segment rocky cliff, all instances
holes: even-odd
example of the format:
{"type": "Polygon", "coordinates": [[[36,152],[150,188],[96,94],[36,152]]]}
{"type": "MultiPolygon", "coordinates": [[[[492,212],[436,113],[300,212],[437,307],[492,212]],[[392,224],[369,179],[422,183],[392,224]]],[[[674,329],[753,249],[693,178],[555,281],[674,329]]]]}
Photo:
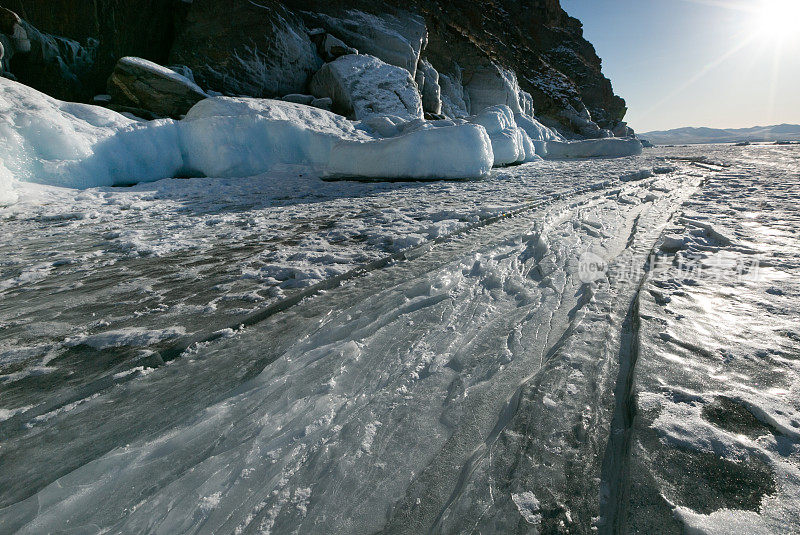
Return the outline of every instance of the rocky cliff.
{"type": "Polygon", "coordinates": [[[23,82],[62,98],[86,100],[91,93],[105,93],[105,83],[119,57],[138,56],[164,65],[179,64],[190,67],[200,87],[225,94],[273,97],[312,92],[312,78],[326,62],[356,50],[408,71],[418,87],[426,114],[456,117],[478,113],[485,105],[508,104],[515,112],[535,112],[540,119],[567,134],[591,137],[631,134],[623,122],[625,101],[613,93],[610,81],[601,73],[601,61],[591,44],[583,38],[581,22],[566,15],[557,0],[500,0],[451,2],[442,0],[259,0],[161,0],[77,2],[73,0],[8,0],[2,5],[19,14],[31,33],[39,29],[43,39],[60,39],[50,55],[32,60],[29,54],[14,54],[13,43],[6,43],[5,67],[23,82]],[[48,65],[52,74],[41,76],[39,65],[48,65]],[[58,50],[68,50],[71,58],[60,59],[58,50]],[[55,82],[66,72],[71,82],[55,82]]]}

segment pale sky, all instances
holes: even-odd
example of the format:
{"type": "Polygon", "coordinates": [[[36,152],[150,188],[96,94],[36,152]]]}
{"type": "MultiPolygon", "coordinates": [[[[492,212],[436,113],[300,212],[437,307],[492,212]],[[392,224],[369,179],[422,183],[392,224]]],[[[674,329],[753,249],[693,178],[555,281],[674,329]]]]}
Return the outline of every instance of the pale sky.
{"type": "Polygon", "coordinates": [[[561,0],[562,8],[583,22],[585,37],[592,42],[603,61],[603,71],[611,80],[616,93],[626,99],[629,110],[625,120],[638,132],[669,129],[687,126],[704,126],[716,128],[735,128],[786,123],[800,124],[800,0],[561,0]]]}

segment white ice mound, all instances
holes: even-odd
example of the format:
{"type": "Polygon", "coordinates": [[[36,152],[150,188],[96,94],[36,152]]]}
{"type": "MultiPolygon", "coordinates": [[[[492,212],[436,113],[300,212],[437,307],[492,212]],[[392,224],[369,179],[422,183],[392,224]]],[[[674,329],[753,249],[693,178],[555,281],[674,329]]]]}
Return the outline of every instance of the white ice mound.
{"type": "Polygon", "coordinates": [[[596,157],[613,158],[640,155],[643,149],[641,142],[634,138],[605,138],[570,142],[554,141],[547,141],[547,158],[552,159],[585,158],[596,157]]]}
{"type": "MultiPolygon", "coordinates": [[[[24,85],[0,77],[0,191],[9,191],[9,172],[16,180],[79,188],[156,180],[175,175],[183,166],[176,125],[173,121],[166,120],[143,123],[130,120],[115,112],[100,107],[58,101],[24,85]]],[[[1,195],[12,197],[7,193],[1,195]]]]}
{"type": "Polygon", "coordinates": [[[517,126],[513,112],[507,105],[499,105],[486,108],[479,114],[468,119],[472,123],[483,126],[486,130],[491,140],[494,156],[494,166],[500,166],[537,160],[539,158],[536,154],[535,147],[532,141],[525,131],[517,126]]]}
{"type": "Polygon", "coordinates": [[[316,98],[332,98],[334,111],[355,119],[362,119],[373,114],[388,114],[411,119],[423,117],[422,101],[416,84],[410,73],[406,69],[385,63],[376,57],[365,55],[346,55],[324,65],[311,79],[310,90],[316,98]]]}
{"type": "Polygon", "coordinates": [[[332,178],[361,177],[379,179],[412,179],[477,178],[489,172],[494,162],[492,143],[484,128],[471,124],[422,128],[394,137],[369,141],[343,141],[333,148],[326,176],[332,178]]]}
{"type": "Polygon", "coordinates": [[[3,206],[13,204],[18,200],[18,196],[14,188],[14,183],[13,176],[9,170],[0,161],[0,206],[3,206]]]}
{"type": "Polygon", "coordinates": [[[181,137],[187,168],[207,176],[222,177],[250,176],[268,171],[277,164],[305,165],[322,168],[328,164],[332,147],[342,140],[370,139],[367,134],[356,129],[352,123],[343,117],[327,111],[294,103],[264,99],[216,97],[199,102],[191,109],[181,123],[181,137]]]}
{"type": "Polygon", "coordinates": [[[563,141],[563,137],[551,129],[545,126],[534,118],[525,114],[517,113],[514,117],[517,126],[525,131],[532,141],[537,155],[543,158],[547,156],[547,142],[552,141],[563,141]]]}

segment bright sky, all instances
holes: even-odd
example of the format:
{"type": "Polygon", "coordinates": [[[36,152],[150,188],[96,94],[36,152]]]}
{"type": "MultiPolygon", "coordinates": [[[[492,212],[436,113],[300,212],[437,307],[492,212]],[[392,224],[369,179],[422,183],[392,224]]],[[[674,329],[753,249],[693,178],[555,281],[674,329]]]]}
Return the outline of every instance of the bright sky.
{"type": "Polygon", "coordinates": [[[687,126],[704,126],[716,128],[735,128],[786,123],[800,124],[800,0],[561,0],[562,6],[569,14],[583,21],[585,38],[592,42],[603,61],[603,72],[611,79],[616,93],[626,99],[629,110],[625,120],[638,132],[669,129],[687,126]]]}

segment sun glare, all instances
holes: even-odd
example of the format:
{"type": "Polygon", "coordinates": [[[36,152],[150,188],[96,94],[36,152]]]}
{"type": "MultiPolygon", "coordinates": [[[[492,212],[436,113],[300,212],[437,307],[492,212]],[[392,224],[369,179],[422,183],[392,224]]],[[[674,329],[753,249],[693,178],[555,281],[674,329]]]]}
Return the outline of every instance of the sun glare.
{"type": "Polygon", "coordinates": [[[761,0],[755,7],[759,34],[766,39],[782,43],[796,38],[800,32],[800,0],[761,0]]]}

